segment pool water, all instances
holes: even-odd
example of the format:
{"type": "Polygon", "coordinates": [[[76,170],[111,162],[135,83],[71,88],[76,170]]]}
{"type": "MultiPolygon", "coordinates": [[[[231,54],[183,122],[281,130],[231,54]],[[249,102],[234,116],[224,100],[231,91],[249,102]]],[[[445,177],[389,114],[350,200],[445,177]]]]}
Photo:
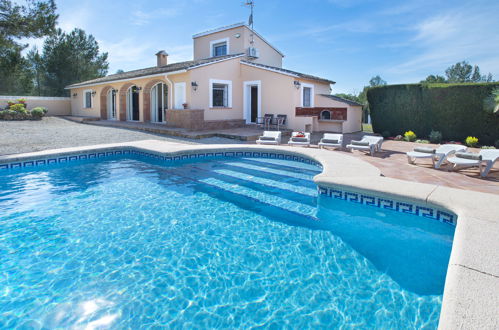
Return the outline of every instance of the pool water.
{"type": "Polygon", "coordinates": [[[215,328],[283,327],[302,328],[350,327],[371,328],[437,328],[445,277],[454,231],[452,226],[437,221],[318,196],[312,178],[321,171],[317,166],[291,161],[257,158],[233,158],[178,163],[168,166],[146,158],[132,157],[45,167],[30,171],[4,171],[0,176],[0,328],[81,328],[144,328],[154,327],[215,328]]]}

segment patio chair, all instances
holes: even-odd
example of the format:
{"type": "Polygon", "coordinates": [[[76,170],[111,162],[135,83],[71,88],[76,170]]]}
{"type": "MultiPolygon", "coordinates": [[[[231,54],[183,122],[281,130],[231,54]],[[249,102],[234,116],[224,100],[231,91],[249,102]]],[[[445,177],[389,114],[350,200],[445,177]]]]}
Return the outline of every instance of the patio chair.
{"type": "Polygon", "coordinates": [[[350,144],[346,146],[347,149],[354,150],[369,151],[370,155],[373,156],[375,152],[377,152],[381,151],[381,147],[383,142],[383,137],[377,136],[365,136],[360,140],[352,140],[350,144]]]}
{"type": "Polygon", "coordinates": [[[256,120],[256,126],[260,128],[264,128],[265,124],[265,118],[263,117],[257,117],[256,120]]]}
{"type": "Polygon", "coordinates": [[[264,131],[262,137],[261,135],[257,141],[256,139],[256,143],[259,144],[273,145],[277,145],[281,143],[281,132],[279,131],[264,131]]]}
{"type": "Polygon", "coordinates": [[[264,117],[264,125],[265,129],[270,129],[271,126],[273,121],[274,115],[272,114],[265,114],[264,117]]]}
{"type": "Polygon", "coordinates": [[[454,144],[445,144],[435,149],[419,147],[410,152],[407,152],[408,164],[414,164],[417,158],[431,158],[434,168],[436,169],[440,168],[440,167],[447,158],[457,152],[465,152],[467,148],[465,146],[454,144]]]}
{"type": "Polygon", "coordinates": [[[336,148],[341,148],[343,143],[343,134],[339,134],[325,133],[322,138],[318,144],[319,148],[329,147],[336,148]]]}
{"type": "Polygon", "coordinates": [[[277,129],[278,131],[280,128],[281,127],[285,127],[286,125],[287,119],[287,115],[279,114],[276,117],[275,121],[277,129]]]}
{"type": "Polygon", "coordinates": [[[310,133],[306,132],[293,132],[291,137],[289,141],[288,142],[289,145],[301,146],[308,147],[310,146],[310,133]]]}
{"type": "Polygon", "coordinates": [[[499,149],[483,149],[478,154],[474,153],[457,152],[454,157],[448,158],[448,161],[454,165],[452,170],[458,170],[464,168],[475,167],[479,167],[479,172],[482,177],[486,177],[494,165],[499,159],[499,149]]]}

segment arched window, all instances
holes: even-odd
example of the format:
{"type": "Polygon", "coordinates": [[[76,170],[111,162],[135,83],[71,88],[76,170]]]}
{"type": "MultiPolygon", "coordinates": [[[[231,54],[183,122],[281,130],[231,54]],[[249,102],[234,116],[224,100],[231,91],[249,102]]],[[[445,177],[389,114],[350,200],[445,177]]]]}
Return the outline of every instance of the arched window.
{"type": "Polygon", "coordinates": [[[323,110],[320,115],[320,119],[323,120],[331,120],[331,112],[328,110],[323,110]]]}
{"type": "Polygon", "coordinates": [[[158,83],[151,89],[150,96],[151,100],[150,104],[151,118],[151,122],[155,122],[160,123],[165,121],[164,115],[164,111],[168,108],[168,86],[164,83],[158,83]]]}

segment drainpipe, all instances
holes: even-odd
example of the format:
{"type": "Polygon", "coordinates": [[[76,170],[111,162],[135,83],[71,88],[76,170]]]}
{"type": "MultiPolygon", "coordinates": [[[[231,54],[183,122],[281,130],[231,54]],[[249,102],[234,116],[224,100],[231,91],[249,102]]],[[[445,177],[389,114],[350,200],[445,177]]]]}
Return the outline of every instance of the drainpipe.
{"type": "MultiPolygon", "coordinates": [[[[166,74],[165,77],[166,81],[170,84],[171,87],[170,91],[169,95],[170,93],[170,109],[173,109],[173,99],[174,87],[172,81],[168,78],[168,74],[166,74]]],[[[166,115],[165,113],[164,115],[166,115]]]]}

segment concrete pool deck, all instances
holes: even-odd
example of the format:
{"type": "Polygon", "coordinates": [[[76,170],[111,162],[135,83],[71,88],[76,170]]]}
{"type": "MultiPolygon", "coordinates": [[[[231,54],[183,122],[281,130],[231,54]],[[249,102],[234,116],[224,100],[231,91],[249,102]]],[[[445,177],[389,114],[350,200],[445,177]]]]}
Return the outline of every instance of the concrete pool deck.
{"type": "Polygon", "coordinates": [[[381,170],[372,164],[350,154],[312,148],[301,148],[281,146],[231,145],[190,145],[165,141],[146,140],[140,141],[41,151],[32,153],[0,156],[0,164],[46,158],[56,155],[68,155],[91,151],[113,150],[131,148],[161,155],[191,154],[201,151],[275,151],[280,153],[295,154],[316,160],[323,165],[323,172],[314,178],[314,182],[321,186],[332,187],[339,187],[349,190],[362,191],[399,200],[408,200],[421,205],[436,206],[454,212],[458,217],[446,280],[439,328],[443,329],[468,328],[476,329],[483,328],[499,328],[498,308],[499,304],[499,195],[450,188],[436,184],[417,183],[381,176],[381,170]]]}

